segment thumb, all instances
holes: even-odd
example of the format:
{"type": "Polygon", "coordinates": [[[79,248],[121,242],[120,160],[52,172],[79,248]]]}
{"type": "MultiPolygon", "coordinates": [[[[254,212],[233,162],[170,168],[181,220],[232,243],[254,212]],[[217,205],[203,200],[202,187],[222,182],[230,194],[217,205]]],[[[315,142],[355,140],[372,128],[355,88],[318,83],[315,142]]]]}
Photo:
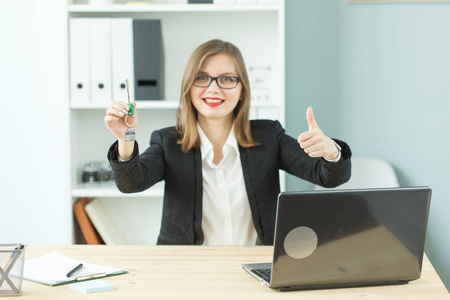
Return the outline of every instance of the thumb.
{"type": "Polygon", "coordinates": [[[312,107],[308,107],[307,111],[306,112],[306,118],[309,126],[309,130],[314,129],[312,128],[318,127],[318,126],[315,120],[313,113],[312,107]]]}

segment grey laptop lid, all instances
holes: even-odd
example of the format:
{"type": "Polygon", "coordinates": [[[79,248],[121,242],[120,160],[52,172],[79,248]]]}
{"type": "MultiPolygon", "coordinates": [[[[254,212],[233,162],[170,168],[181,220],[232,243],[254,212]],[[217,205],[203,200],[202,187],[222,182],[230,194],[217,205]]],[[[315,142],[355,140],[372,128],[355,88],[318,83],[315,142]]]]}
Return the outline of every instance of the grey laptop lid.
{"type": "MultiPolygon", "coordinates": [[[[357,190],[332,190],[305,192],[287,192],[279,194],[275,234],[274,251],[269,287],[285,290],[293,289],[339,287],[364,285],[405,283],[420,277],[431,194],[430,187],[415,187],[409,188],[367,189],[357,190]]],[[[253,268],[252,264],[242,265],[248,270],[253,268]]]]}

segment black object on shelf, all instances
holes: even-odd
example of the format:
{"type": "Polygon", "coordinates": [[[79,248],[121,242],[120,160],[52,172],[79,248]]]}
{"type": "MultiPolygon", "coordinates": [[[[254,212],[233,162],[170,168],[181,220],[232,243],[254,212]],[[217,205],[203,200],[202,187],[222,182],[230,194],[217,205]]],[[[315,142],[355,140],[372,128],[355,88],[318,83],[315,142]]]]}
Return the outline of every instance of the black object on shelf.
{"type": "Polygon", "coordinates": [[[213,2],[213,0],[188,0],[188,4],[212,4],[213,2]]]}

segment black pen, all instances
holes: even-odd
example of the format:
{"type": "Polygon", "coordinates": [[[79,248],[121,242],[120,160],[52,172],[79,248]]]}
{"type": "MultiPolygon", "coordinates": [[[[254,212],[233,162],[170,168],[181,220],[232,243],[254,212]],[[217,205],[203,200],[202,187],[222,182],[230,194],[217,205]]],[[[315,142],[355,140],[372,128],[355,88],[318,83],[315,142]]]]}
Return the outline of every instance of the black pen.
{"type": "Polygon", "coordinates": [[[66,276],[69,277],[70,277],[76,272],[83,267],[83,265],[81,262],[80,264],[75,267],[75,268],[68,272],[66,276]]]}

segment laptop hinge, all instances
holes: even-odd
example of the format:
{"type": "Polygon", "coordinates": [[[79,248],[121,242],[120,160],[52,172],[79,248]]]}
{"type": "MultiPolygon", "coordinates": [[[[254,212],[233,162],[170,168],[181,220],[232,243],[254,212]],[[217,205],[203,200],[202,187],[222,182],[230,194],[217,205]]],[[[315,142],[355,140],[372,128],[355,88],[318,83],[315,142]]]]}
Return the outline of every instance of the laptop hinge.
{"type": "Polygon", "coordinates": [[[314,285],[302,286],[284,287],[276,288],[280,291],[295,291],[304,290],[327,289],[339,288],[362,287],[372,286],[393,285],[406,284],[410,281],[406,280],[398,280],[396,281],[384,281],[370,282],[352,283],[330,284],[324,284],[314,285]]]}

